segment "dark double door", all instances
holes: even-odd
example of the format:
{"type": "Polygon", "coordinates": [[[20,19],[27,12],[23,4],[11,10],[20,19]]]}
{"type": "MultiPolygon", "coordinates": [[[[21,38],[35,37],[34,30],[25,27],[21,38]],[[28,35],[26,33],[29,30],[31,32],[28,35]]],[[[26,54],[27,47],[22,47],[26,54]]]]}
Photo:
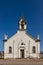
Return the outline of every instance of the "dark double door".
{"type": "Polygon", "coordinates": [[[19,50],[21,51],[21,58],[24,58],[24,49],[19,50]]]}

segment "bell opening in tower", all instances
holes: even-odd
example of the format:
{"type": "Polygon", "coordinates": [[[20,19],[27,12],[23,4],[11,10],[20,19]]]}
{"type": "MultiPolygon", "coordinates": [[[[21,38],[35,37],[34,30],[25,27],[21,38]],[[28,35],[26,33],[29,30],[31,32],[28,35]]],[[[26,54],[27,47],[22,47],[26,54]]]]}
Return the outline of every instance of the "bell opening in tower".
{"type": "Polygon", "coordinates": [[[24,19],[25,18],[21,18],[19,22],[19,30],[26,30],[26,23],[24,19]]]}

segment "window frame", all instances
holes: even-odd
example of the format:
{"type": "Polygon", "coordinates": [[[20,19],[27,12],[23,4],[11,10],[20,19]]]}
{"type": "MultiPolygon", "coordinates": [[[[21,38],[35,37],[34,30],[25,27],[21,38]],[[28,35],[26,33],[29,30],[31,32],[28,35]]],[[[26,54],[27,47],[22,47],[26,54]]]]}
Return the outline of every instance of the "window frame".
{"type": "Polygon", "coordinates": [[[32,53],[36,53],[36,47],[34,45],[32,48],[32,53]]]}
{"type": "Polygon", "coordinates": [[[13,47],[9,46],[9,54],[12,54],[12,48],[13,47]]]}

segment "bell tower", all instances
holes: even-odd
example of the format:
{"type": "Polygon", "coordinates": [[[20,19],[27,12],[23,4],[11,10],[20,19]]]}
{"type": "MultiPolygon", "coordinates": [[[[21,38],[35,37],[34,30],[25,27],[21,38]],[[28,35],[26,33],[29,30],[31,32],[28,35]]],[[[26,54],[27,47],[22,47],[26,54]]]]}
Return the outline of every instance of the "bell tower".
{"type": "Polygon", "coordinates": [[[25,31],[27,26],[25,25],[27,25],[24,19],[24,17],[20,17],[22,18],[20,19],[18,24],[19,26],[19,30],[23,31],[24,29],[25,31]]]}

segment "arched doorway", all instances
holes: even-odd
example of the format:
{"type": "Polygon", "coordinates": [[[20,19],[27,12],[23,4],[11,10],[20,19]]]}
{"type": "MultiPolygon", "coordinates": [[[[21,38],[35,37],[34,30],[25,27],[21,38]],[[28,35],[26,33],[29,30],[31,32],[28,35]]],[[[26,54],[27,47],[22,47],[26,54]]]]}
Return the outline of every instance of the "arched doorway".
{"type": "Polygon", "coordinates": [[[24,58],[24,49],[20,49],[21,58],[24,58]]]}
{"type": "Polygon", "coordinates": [[[25,58],[25,44],[23,43],[22,42],[19,48],[19,57],[21,58],[25,58]]]}

